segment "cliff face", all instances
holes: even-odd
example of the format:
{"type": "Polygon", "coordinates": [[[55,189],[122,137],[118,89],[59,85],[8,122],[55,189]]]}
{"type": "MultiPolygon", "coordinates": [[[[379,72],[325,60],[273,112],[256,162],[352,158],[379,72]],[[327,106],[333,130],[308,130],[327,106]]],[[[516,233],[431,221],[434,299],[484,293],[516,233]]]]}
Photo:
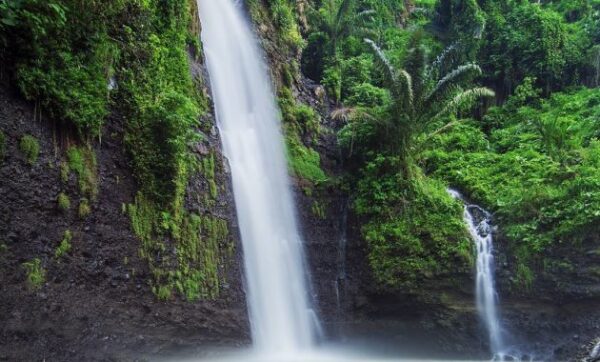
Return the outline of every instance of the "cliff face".
{"type": "MultiPolygon", "coordinates": [[[[222,187],[216,202],[210,206],[201,203],[200,196],[207,193],[210,186],[201,173],[191,175],[185,204],[188,210],[228,220],[235,252],[218,266],[222,285],[221,294],[213,300],[187,301],[178,296],[159,302],[150,287],[151,273],[147,262],[140,257],[141,241],[133,234],[129,215],[125,211],[125,205],[133,202],[137,188],[123,142],[124,116],[113,112],[107,121],[101,142],[93,142],[92,149],[96,160],[90,164],[97,189],[96,200],[89,202],[79,188],[79,176],[74,172],[65,172],[62,164],[68,162],[68,150],[78,145],[76,139],[29,103],[23,101],[10,84],[3,82],[0,88],[0,128],[5,136],[4,158],[0,166],[0,327],[0,360],[117,360],[150,355],[165,355],[185,348],[196,349],[208,345],[236,345],[249,340],[242,276],[241,248],[238,242],[235,214],[227,167],[216,167],[215,181],[222,187]],[[32,135],[39,143],[39,154],[34,161],[28,161],[23,151],[23,135],[32,135]],[[67,251],[57,252],[68,231],[67,251]],[[81,208],[84,203],[90,208],[86,211],[81,208]],[[41,281],[30,281],[40,275],[41,281]]],[[[213,154],[217,164],[225,164],[221,155],[219,138],[211,114],[203,120],[214,125],[204,139],[193,146],[196,155],[213,154]]],[[[193,73],[202,73],[202,63],[193,63],[193,73]]]]}

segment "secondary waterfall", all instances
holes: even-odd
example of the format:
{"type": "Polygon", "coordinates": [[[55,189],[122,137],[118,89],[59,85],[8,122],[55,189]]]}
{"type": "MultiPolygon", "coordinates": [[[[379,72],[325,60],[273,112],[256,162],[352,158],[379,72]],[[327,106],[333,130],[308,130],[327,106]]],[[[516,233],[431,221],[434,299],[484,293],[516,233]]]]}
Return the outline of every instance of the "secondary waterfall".
{"type": "Polygon", "coordinates": [[[493,231],[491,224],[491,216],[487,211],[476,205],[468,204],[464,199],[461,194],[454,190],[448,190],[451,196],[464,202],[464,220],[468,227],[469,232],[476,245],[477,252],[476,269],[476,303],[478,312],[486,327],[489,335],[489,342],[492,353],[496,356],[502,358],[503,348],[502,332],[497,310],[497,295],[494,285],[493,231]]]}
{"type": "Polygon", "coordinates": [[[238,2],[231,0],[198,0],[202,29],[202,40],[207,62],[216,114],[225,154],[229,161],[232,177],[237,212],[244,252],[247,300],[254,344],[260,351],[289,354],[294,351],[309,349],[314,339],[315,320],[309,306],[304,269],[302,242],[298,232],[290,187],[279,115],[263,55],[238,2]]]}

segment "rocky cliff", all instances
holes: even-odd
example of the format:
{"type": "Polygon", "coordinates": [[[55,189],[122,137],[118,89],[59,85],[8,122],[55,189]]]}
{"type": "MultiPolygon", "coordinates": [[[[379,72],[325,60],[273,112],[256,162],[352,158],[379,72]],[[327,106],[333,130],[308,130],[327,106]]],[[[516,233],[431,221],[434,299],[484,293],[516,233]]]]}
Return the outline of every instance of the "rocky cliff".
{"type": "MultiPolygon", "coordinates": [[[[22,99],[5,75],[0,90],[0,128],[5,136],[3,158],[0,168],[0,279],[1,296],[0,311],[0,360],[70,360],[129,360],[146,355],[163,355],[186,349],[201,349],[207,345],[237,345],[249,341],[242,277],[241,249],[236,234],[235,214],[226,163],[221,154],[219,138],[212,115],[205,116],[203,122],[212,124],[206,137],[192,147],[198,157],[213,154],[217,164],[215,179],[224,191],[215,202],[207,206],[201,197],[209,192],[209,181],[199,172],[192,175],[188,184],[186,206],[188,210],[228,220],[234,252],[218,266],[223,289],[217,298],[190,302],[179,296],[160,302],[149,286],[152,278],[147,261],[140,257],[141,241],[133,232],[126,205],[132,204],[138,188],[132,174],[131,160],[123,144],[124,116],[116,112],[111,113],[102,134],[102,141],[91,144],[94,160],[89,165],[97,192],[94,201],[88,201],[79,186],[80,176],[74,171],[65,171],[64,164],[69,162],[69,150],[82,144],[75,135],[66,131],[33,104],[22,99]],[[34,159],[28,158],[21,141],[25,135],[33,136],[40,148],[34,159]],[[67,251],[57,252],[66,234],[70,234],[67,251]],[[40,278],[33,286],[31,278],[40,278]]],[[[203,64],[192,62],[194,74],[202,72],[203,64]]]]}

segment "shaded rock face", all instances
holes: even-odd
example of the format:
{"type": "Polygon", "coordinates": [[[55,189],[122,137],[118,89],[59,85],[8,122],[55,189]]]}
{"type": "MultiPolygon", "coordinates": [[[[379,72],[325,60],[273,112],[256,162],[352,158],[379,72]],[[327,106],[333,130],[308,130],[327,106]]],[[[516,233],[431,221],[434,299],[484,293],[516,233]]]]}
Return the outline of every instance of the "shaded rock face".
{"type": "Polygon", "coordinates": [[[535,277],[530,286],[521,286],[515,282],[517,278],[513,257],[505,239],[499,234],[498,245],[497,281],[502,314],[505,326],[515,340],[527,346],[531,352],[547,359],[564,360],[581,360],[581,351],[588,344],[600,336],[600,275],[597,271],[597,267],[600,263],[599,241],[597,235],[590,235],[578,246],[560,246],[554,248],[544,255],[546,265],[541,266],[533,271],[535,277]]]}
{"type": "MultiPolygon", "coordinates": [[[[0,87],[0,128],[7,137],[4,161],[0,165],[0,279],[0,360],[21,361],[47,360],[58,361],[88,361],[121,360],[168,354],[188,347],[201,353],[207,345],[235,345],[248,343],[249,335],[241,273],[241,248],[236,241],[237,253],[220,267],[227,279],[220,297],[213,301],[186,302],[178,297],[166,302],[159,302],[150,290],[149,282],[151,275],[146,264],[138,255],[140,242],[131,231],[129,217],[123,213],[123,204],[132,203],[137,189],[122,140],[124,119],[116,113],[107,120],[101,144],[94,144],[98,167],[98,198],[91,205],[91,212],[86,218],[79,218],[77,208],[81,197],[74,174],[65,184],[61,180],[59,164],[67,147],[76,141],[61,131],[52,122],[34,115],[34,106],[23,101],[9,85],[3,83],[0,87]],[[38,138],[41,153],[35,164],[29,165],[19,150],[18,141],[26,133],[38,138]],[[45,272],[45,281],[39,289],[30,288],[26,282],[26,271],[22,264],[38,257],[45,272]],[[71,251],[61,258],[55,258],[55,250],[67,229],[72,232],[71,251]],[[62,212],[57,205],[57,196],[61,191],[70,196],[71,208],[62,212]]],[[[189,197],[186,206],[191,210],[211,213],[230,220],[232,234],[237,236],[229,177],[225,171],[215,177],[225,190],[213,210],[203,210],[197,198],[189,197]]],[[[217,132],[195,148],[209,150],[221,158],[217,132]]],[[[208,186],[195,175],[190,182],[190,195],[208,186]]]]}

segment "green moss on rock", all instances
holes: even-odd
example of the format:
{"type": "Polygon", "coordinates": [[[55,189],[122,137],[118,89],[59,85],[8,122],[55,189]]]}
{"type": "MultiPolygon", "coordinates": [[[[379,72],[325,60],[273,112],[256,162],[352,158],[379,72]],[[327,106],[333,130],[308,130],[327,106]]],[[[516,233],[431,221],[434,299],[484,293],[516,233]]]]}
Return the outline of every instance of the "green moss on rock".
{"type": "Polygon", "coordinates": [[[24,135],[21,139],[19,145],[20,150],[26,158],[27,162],[32,165],[35,164],[38,158],[40,150],[40,146],[38,140],[34,137],[30,135],[24,135]]]}

